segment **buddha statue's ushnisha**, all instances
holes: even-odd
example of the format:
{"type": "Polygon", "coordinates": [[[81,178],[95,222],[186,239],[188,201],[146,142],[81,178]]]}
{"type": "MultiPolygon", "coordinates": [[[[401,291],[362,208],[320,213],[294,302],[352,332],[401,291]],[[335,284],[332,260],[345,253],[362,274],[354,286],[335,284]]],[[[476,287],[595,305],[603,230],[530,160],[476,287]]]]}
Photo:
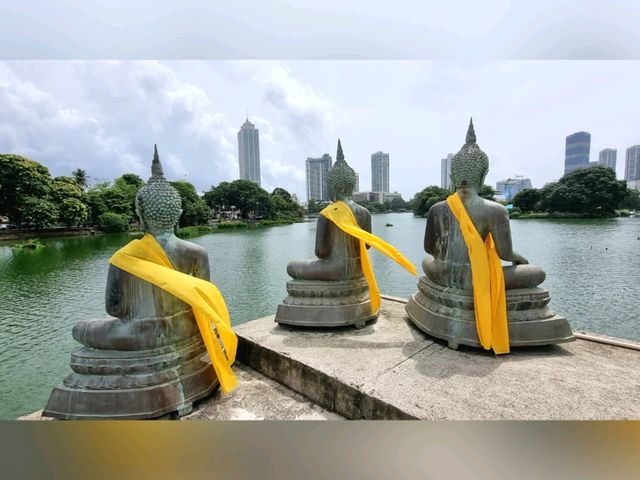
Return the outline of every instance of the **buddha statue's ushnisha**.
{"type": "Polygon", "coordinates": [[[141,240],[134,240],[115,253],[110,259],[105,298],[106,309],[111,318],[78,322],[73,328],[73,338],[85,346],[73,352],[71,364],[73,372],[53,392],[44,413],[57,418],[152,418],[176,411],[181,414],[188,412],[194,401],[210,393],[219,382],[227,392],[236,385],[231,369],[237,341],[232,331],[225,303],[216,287],[208,281],[210,275],[208,255],[204,247],[176,238],[175,229],[182,212],[180,195],[164,177],[158,153],[155,147],[150,179],[136,194],[135,208],[146,233],[141,240]]]}
{"type": "Polygon", "coordinates": [[[489,166],[488,156],[478,146],[472,120],[468,128],[465,144],[453,158],[451,164],[451,178],[455,192],[446,200],[432,206],[428,214],[424,239],[424,250],[434,258],[425,258],[422,265],[425,276],[420,278],[418,292],[408,301],[407,310],[412,320],[419,328],[436,337],[446,339],[453,348],[461,344],[492,348],[498,353],[507,353],[510,346],[537,345],[569,341],[573,339],[571,328],[566,319],[554,314],[547,306],[549,299],[548,291],[538,287],[545,279],[545,273],[541,268],[531,264],[513,249],[508,211],[502,204],[479,197],[489,166]],[[503,321],[502,333],[497,333],[495,325],[503,321]],[[501,260],[513,264],[502,267],[501,260]]]}
{"type": "Polygon", "coordinates": [[[338,139],[337,160],[328,173],[328,189],[333,203],[321,211],[317,223],[315,247],[316,259],[289,262],[287,272],[294,279],[287,283],[287,290],[289,294],[277,309],[275,321],[282,324],[326,327],[352,325],[362,329],[368,321],[377,319],[380,303],[380,296],[368,256],[367,250],[371,245],[415,274],[415,267],[394,248],[371,233],[371,213],[353,201],[352,196],[356,181],[355,173],[345,160],[341,144],[338,139]]]}

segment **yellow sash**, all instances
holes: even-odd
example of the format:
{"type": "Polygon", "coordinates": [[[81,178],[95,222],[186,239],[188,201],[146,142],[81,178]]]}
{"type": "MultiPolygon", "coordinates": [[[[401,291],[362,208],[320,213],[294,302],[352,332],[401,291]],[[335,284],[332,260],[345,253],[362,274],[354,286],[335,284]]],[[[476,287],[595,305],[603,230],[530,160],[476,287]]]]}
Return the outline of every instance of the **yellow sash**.
{"type": "Polygon", "coordinates": [[[142,239],[132,241],[116,252],[110,259],[110,263],[127,272],[149,282],[170,293],[191,306],[198,326],[222,390],[227,394],[237,386],[237,380],[231,368],[236,356],[237,344],[237,337],[231,328],[229,315],[223,298],[216,286],[209,282],[175,270],[170,260],[162,248],[152,235],[146,233],[142,239]]]}
{"type": "Polygon", "coordinates": [[[496,354],[509,353],[509,335],[506,310],[506,299],[504,277],[501,261],[497,253],[491,232],[484,242],[469,216],[458,194],[454,193],[447,198],[447,202],[460,227],[463,238],[467,246],[471,266],[474,301],[474,307],[478,337],[483,348],[488,350],[492,348],[496,354]]]}
{"type": "Polygon", "coordinates": [[[343,231],[359,240],[361,264],[364,275],[368,283],[371,303],[372,314],[378,313],[380,303],[380,294],[367,251],[366,244],[370,245],[393,260],[414,275],[418,275],[415,266],[403,255],[394,247],[378,237],[360,228],[354,215],[350,207],[341,201],[336,201],[321,211],[320,214],[327,218],[343,231]]]}

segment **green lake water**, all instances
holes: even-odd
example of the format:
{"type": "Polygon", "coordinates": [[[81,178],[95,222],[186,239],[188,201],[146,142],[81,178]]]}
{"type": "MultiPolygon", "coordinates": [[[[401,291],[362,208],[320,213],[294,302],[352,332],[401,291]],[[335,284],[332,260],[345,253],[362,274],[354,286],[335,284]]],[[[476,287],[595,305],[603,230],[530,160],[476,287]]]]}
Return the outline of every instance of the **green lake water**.
{"type": "MultiPolygon", "coordinates": [[[[93,237],[89,236],[42,240],[46,247],[35,251],[16,251],[7,243],[0,244],[0,419],[12,419],[43,407],[52,388],[70,372],[68,365],[70,351],[78,346],[71,337],[71,326],[79,320],[104,317],[104,293],[109,256],[132,238],[127,235],[112,234],[93,237]]],[[[552,308],[568,318],[573,328],[640,341],[640,217],[596,220],[512,220],[512,232],[515,250],[546,270],[547,278],[543,286],[550,290],[552,308]]],[[[211,278],[225,296],[234,325],[274,313],[277,305],[286,295],[286,263],[293,259],[313,258],[315,235],[315,221],[281,227],[221,232],[191,239],[208,249],[211,265],[211,278]]],[[[418,268],[425,254],[422,249],[425,221],[410,214],[373,215],[374,232],[400,249],[418,268]]],[[[371,256],[381,292],[402,297],[408,297],[416,291],[416,279],[399,266],[371,249],[371,256]]]]}

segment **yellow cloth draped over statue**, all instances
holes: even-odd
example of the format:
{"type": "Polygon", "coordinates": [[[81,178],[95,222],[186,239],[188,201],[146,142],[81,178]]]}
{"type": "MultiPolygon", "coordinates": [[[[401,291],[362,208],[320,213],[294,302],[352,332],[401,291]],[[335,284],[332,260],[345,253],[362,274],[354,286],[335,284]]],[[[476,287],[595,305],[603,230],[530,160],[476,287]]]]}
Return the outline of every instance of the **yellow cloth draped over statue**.
{"type": "Polygon", "coordinates": [[[222,390],[227,394],[237,386],[237,380],[231,368],[236,356],[237,338],[231,327],[229,314],[224,299],[216,286],[205,280],[177,271],[160,245],[151,234],[145,234],[142,239],[132,241],[116,252],[109,260],[111,264],[156,286],[170,293],[192,307],[196,321],[222,390]]]}
{"type": "Polygon", "coordinates": [[[416,267],[401,253],[393,246],[376,236],[364,230],[359,226],[351,208],[342,201],[335,201],[319,213],[331,221],[339,228],[346,233],[358,239],[360,246],[360,256],[363,273],[368,283],[369,289],[372,314],[377,314],[380,304],[380,295],[376,280],[366,247],[367,244],[371,246],[393,260],[414,275],[417,275],[416,267]]]}
{"type": "Polygon", "coordinates": [[[487,350],[493,349],[496,354],[509,353],[509,335],[507,319],[504,274],[501,261],[497,253],[491,232],[484,242],[468,214],[458,194],[454,193],[447,198],[447,202],[452,212],[459,224],[462,235],[468,250],[471,267],[475,317],[478,336],[482,347],[487,350]]]}

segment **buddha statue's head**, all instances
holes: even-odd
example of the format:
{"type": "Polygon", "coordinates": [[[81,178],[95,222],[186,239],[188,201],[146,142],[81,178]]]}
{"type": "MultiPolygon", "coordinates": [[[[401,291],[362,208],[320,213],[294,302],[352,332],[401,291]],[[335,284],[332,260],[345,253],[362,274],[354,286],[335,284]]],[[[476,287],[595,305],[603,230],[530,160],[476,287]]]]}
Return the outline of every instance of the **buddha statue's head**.
{"type": "Polygon", "coordinates": [[[482,151],[476,142],[476,137],[472,120],[471,119],[466,136],[466,141],[462,148],[454,155],[451,161],[451,179],[455,190],[462,188],[474,188],[478,193],[481,189],[488,171],[489,163],[487,155],[482,151]]]}
{"type": "Polygon", "coordinates": [[[172,230],[177,224],[182,213],[181,203],[181,198],[177,190],[164,178],[163,169],[159,159],[157,148],[158,147],[154,146],[154,156],[151,169],[152,174],[147,183],[140,188],[135,199],[135,208],[138,216],[146,231],[153,230],[153,231],[172,230]]]}
{"type": "Polygon", "coordinates": [[[333,200],[338,200],[348,198],[352,196],[356,181],[356,175],[354,170],[346,163],[342,149],[340,140],[338,140],[336,162],[330,170],[327,179],[330,198],[333,200]]]}

